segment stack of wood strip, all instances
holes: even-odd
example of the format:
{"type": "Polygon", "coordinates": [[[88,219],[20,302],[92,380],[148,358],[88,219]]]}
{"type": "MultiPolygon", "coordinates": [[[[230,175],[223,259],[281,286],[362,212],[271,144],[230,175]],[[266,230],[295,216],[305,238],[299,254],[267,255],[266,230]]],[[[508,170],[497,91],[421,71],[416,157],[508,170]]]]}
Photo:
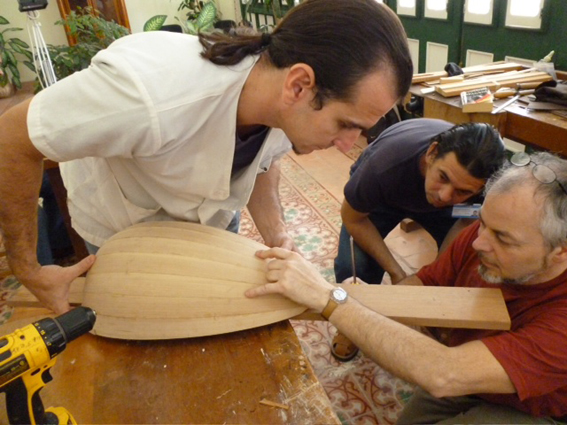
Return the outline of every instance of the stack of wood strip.
{"type": "MultiPolygon", "coordinates": [[[[484,75],[492,73],[505,72],[522,70],[526,67],[517,63],[499,61],[501,62],[493,62],[493,63],[462,68],[464,77],[469,76],[473,76],[484,75]]],[[[428,83],[437,81],[442,78],[449,77],[448,73],[444,71],[440,71],[438,72],[414,74],[412,80],[412,84],[428,83]]]]}
{"type": "Polygon", "coordinates": [[[492,75],[476,78],[455,83],[440,84],[435,87],[435,91],[445,97],[459,96],[461,92],[473,90],[486,87],[492,91],[505,87],[516,87],[520,84],[529,83],[540,83],[552,80],[552,77],[547,73],[535,70],[529,70],[525,71],[512,71],[496,75],[492,75]]]}
{"type": "Polygon", "coordinates": [[[533,83],[537,85],[543,82],[552,80],[551,76],[545,72],[539,71],[534,68],[528,68],[517,63],[495,62],[495,63],[478,66],[463,68],[464,74],[453,78],[447,76],[447,73],[443,71],[434,73],[422,74],[414,74],[412,81],[414,84],[421,83],[432,85],[437,93],[445,97],[451,97],[458,96],[463,92],[483,88],[487,88],[494,92],[499,89],[507,87],[516,88],[527,83],[533,83]]]}

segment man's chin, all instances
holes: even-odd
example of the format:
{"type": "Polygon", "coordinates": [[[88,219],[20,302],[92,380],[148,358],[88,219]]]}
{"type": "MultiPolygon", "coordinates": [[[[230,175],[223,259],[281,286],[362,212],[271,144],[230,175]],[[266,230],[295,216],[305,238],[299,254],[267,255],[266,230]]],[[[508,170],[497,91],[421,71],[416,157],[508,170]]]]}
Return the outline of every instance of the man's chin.
{"type": "Polygon", "coordinates": [[[478,267],[478,272],[481,278],[487,282],[487,283],[494,284],[502,284],[503,280],[501,276],[496,274],[491,271],[485,266],[481,263],[478,267]]]}
{"type": "Polygon", "coordinates": [[[491,284],[502,285],[502,284],[511,285],[524,285],[530,281],[534,276],[533,274],[527,275],[519,278],[513,279],[509,278],[505,278],[500,275],[493,272],[481,263],[478,268],[478,272],[482,279],[491,284]]]}
{"type": "Polygon", "coordinates": [[[449,206],[453,204],[442,202],[431,196],[426,196],[427,200],[429,204],[436,208],[444,208],[449,206]]]}
{"type": "Polygon", "coordinates": [[[295,146],[292,145],[292,149],[295,154],[298,155],[303,155],[311,153],[315,149],[307,148],[299,148],[295,146]]]}

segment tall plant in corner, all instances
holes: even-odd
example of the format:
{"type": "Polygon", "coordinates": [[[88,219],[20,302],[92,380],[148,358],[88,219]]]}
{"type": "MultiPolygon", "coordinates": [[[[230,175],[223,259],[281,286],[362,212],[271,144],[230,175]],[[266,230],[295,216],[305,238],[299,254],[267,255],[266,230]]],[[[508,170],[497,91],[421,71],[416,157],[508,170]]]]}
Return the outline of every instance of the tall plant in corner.
{"type": "Polygon", "coordinates": [[[75,41],[71,46],[62,45],[60,46],[48,46],[55,73],[59,80],[77,71],[79,71],[89,66],[92,58],[97,52],[109,46],[112,42],[121,37],[129,34],[129,30],[113,21],[108,21],[97,11],[89,7],[83,8],[78,7],[76,12],[72,10],[65,19],[56,22],[56,24],[64,26],[67,33],[71,39],[75,41]]]}
{"type": "MultiPolygon", "coordinates": [[[[19,31],[23,28],[9,27],[0,31],[0,87],[5,87],[9,84],[13,84],[17,89],[21,89],[21,77],[18,68],[18,57],[24,58],[23,63],[31,70],[35,73],[35,68],[33,64],[33,57],[28,44],[20,39],[15,37],[8,37],[7,32],[19,31]]],[[[0,15],[0,25],[8,25],[11,23],[5,18],[0,15]]]]}

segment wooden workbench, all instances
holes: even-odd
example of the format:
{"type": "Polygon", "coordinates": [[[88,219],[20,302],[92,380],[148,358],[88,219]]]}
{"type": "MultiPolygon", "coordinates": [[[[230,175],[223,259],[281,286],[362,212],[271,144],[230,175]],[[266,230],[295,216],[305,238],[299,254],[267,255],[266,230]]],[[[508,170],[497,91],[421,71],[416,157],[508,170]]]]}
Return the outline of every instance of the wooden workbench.
{"type": "MultiPolygon", "coordinates": [[[[180,423],[205,424],[239,423],[246,424],[341,424],[301,347],[297,337],[287,320],[270,326],[219,336],[190,339],[161,341],[129,341],[108,339],[87,334],[68,344],[52,369],[53,380],[40,392],[45,408],[61,406],[69,410],[78,423],[101,424],[176,424],[180,423]],[[259,402],[263,399],[284,405],[289,408],[267,406],[259,402]]],[[[48,315],[49,311],[42,309],[19,308],[11,321],[0,327],[2,336],[48,315]]],[[[0,423],[7,423],[5,404],[3,396],[0,402],[0,423]]]]}
{"type": "MultiPolygon", "coordinates": [[[[446,98],[437,93],[422,94],[423,85],[411,85],[410,94],[424,98],[424,107],[423,116],[427,118],[437,118],[458,124],[466,122],[486,122],[496,127],[503,137],[528,145],[560,154],[567,158],[567,119],[558,116],[548,112],[528,110],[524,104],[517,102],[507,108],[499,114],[481,113],[463,113],[459,96],[446,98]]],[[[509,99],[499,99],[494,102],[496,107],[509,99]]]]}

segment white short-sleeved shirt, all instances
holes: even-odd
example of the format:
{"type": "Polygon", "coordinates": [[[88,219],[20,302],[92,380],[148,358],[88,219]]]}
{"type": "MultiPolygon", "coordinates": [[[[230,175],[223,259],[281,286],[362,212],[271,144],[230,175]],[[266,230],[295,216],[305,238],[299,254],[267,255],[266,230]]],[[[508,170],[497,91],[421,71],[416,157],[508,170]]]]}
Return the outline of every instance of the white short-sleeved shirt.
{"type": "Polygon", "coordinates": [[[140,221],[165,220],[186,220],[226,229],[236,211],[247,205],[257,173],[268,171],[272,161],[280,157],[292,147],[282,130],[271,129],[252,165],[230,178],[235,146],[237,106],[241,90],[258,57],[248,57],[236,66],[217,66],[199,56],[203,48],[195,36],[163,32],[146,32],[121,38],[95,56],[89,68],[64,79],[40,93],[32,100],[28,116],[28,129],[32,142],[46,157],[59,162],[63,179],[68,192],[68,202],[74,228],[87,241],[98,246],[115,233],[140,221]]]}

